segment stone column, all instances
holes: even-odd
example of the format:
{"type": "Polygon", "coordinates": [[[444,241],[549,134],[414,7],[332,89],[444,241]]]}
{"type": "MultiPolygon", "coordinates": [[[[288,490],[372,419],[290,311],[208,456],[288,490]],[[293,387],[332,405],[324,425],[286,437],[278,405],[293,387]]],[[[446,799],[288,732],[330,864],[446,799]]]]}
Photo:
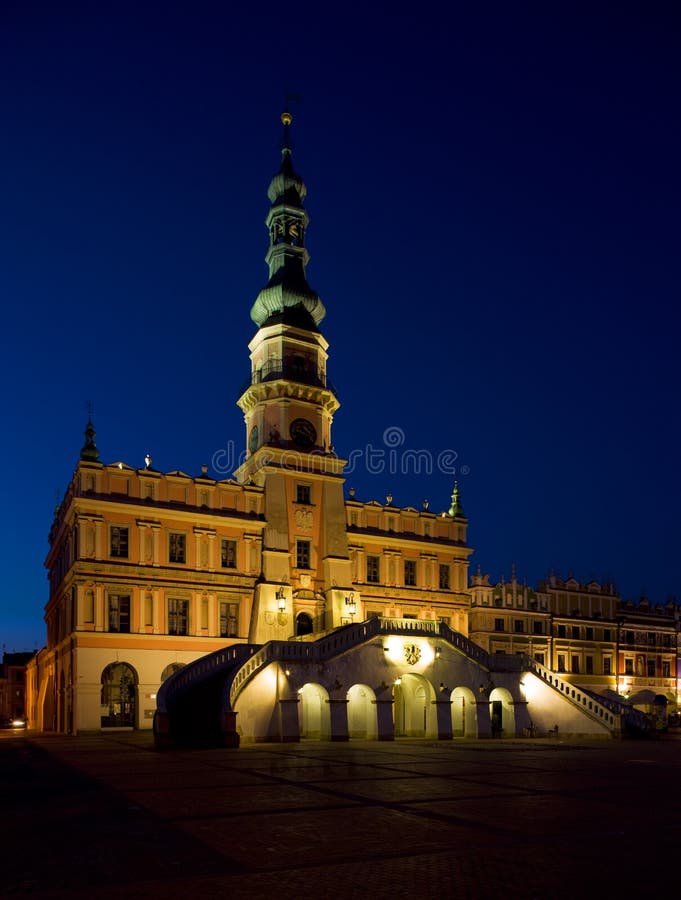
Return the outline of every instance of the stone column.
{"type": "Polygon", "coordinates": [[[447,698],[443,698],[432,701],[436,707],[438,734],[438,740],[450,740],[453,738],[452,725],[452,720],[451,701],[447,698]]]}
{"type": "Polygon", "coordinates": [[[284,699],[279,699],[280,733],[280,738],[282,742],[300,742],[300,736],[298,710],[298,697],[284,699]]]}
{"type": "Polygon", "coordinates": [[[229,748],[238,748],[240,743],[240,737],[236,728],[236,721],[237,713],[232,710],[222,710],[221,715],[222,746],[229,748]]]}
{"type": "Polygon", "coordinates": [[[477,722],[478,738],[492,738],[490,708],[490,704],[489,697],[485,696],[476,701],[476,716],[477,722]]]}
{"type": "Polygon", "coordinates": [[[377,721],[377,736],[379,741],[390,741],[394,740],[393,705],[394,701],[392,697],[378,698],[374,701],[376,705],[377,721]]]}
{"type": "Polygon", "coordinates": [[[348,702],[347,698],[329,698],[331,734],[331,741],[340,742],[349,741],[348,718],[347,714],[348,702]]]}

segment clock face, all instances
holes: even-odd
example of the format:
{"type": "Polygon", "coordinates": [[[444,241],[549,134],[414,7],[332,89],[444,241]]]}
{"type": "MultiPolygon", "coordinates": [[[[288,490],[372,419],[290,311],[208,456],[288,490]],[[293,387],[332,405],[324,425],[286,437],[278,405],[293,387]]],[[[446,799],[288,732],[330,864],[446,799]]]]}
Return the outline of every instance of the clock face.
{"type": "Polygon", "coordinates": [[[313,424],[308,420],[302,418],[298,418],[293,421],[290,426],[290,434],[291,438],[295,444],[303,448],[308,448],[315,445],[317,438],[316,430],[313,424]]]}
{"type": "Polygon", "coordinates": [[[259,433],[257,426],[253,426],[250,432],[249,441],[249,449],[251,453],[254,453],[258,446],[259,433]]]}

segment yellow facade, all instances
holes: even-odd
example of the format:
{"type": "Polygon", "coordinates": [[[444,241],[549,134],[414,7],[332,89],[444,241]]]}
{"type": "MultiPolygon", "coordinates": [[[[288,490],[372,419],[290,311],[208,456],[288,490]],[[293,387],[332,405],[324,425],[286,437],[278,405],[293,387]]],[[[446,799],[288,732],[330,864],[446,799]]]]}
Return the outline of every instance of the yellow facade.
{"type": "MultiPolygon", "coordinates": [[[[327,374],[328,345],[318,328],[326,310],[305,279],[305,185],[293,169],[286,133],[281,167],[270,183],[268,280],[250,311],[258,328],[250,344],[250,375],[237,402],[244,415],[246,455],[233,480],[213,480],[204,466],[199,475],[155,471],[149,458],[144,468],[100,461],[92,423],[88,421],[80,460],[52,524],[47,561],[51,593],[45,610],[47,645],[30,664],[27,677],[27,711],[31,727],[70,733],[103,728],[151,728],[159,686],[182,666],[242,643],[254,655],[269,642],[310,641],[364,621],[367,635],[382,634],[382,619],[400,634],[418,633],[421,643],[400,645],[409,666],[432,664],[430,733],[460,733],[438,706],[447,702],[469,710],[465,733],[471,735],[474,721],[490,723],[489,702],[508,709],[523,702],[516,668],[496,666],[498,686],[492,689],[485,655],[518,656],[535,661],[534,672],[549,693],[564,692],[571,682],[600,693],[644,686],[676,702],[676,634],[673,612],[646,625],[646,651],[640,648],[642,629],[627,628],[612,589],[553,581],[533,590],[515,581],[495,586],[484,575],[468,576],[467,523],[455,488],[448,514],[361,500],[344,488],[344,461],[333,452],[332,425],[339,402],[327,374]],[[446,701],[444,676],[436,673],[450,655],[449,678],[461,678],[446,701]],[[432,644],[437,635],[446,635],[447,647],[432,644]],[[473,659],[474,666],[460,667],[462,657],[473,659]],[[563,670],[560,685],[549,673],[563,670]]],[[[413,670],[395,681],[391,703],[430,695],[413,670]]],[[[388,645],[362,665],[378,679],[389,658],[388,645]]],[[[318,702],[347,702],[331,688],[314,688],[318,702]]],[[[382,675],[372,702],[383,703],[389,683],[382,675]]],[[[269,709],[250,707],[247,715],[269,722],[269,709]]],[[[414,734],[415,725],[402,713],[401,733],[414,734]]],[[[351,676],[338,670],[338,683],[351,676]]]]}

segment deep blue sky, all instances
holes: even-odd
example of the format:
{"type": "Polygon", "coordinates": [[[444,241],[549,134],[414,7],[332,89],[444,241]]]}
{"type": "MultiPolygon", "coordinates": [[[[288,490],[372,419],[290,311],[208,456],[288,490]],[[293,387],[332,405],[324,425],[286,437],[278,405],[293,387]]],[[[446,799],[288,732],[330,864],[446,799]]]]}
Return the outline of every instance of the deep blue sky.
{"type": "MultiPolygon", "coordinates": [[[[56,492],[63,493],[78,457],[90,399],[102,458],[141,466],[148,449],[157,468],[197,473],[221,449],[244,446],[243,421],[234,399],[248,373],[249,307],[266,280],[266,186],[279,161],[280,114],[286,91],[298,91],[293,132],[295,165],[308,183],[310,280],[329,310],[321,329],[331,344],[329,371],[343,402],[333,427],[337,452],[383,448],[386,428],[401,428],[404,449],[454,450],[476,564],[497,580],[516,562],[519,576],[535,583],[553,568],[564,576],[612,578],[625,596],[663,601],[680,591],[679,159],[679,18],[674,4],[594,5],[580,13],[573,4],[422,4],[407,14],[363,4],[261,4],[239,13],[236,4],[34,4],[29,0],[0,9],[0,281],[5,430],[1,448],[5,490],[0,640],[9,650],[42,646],[47,585],[43,566],[56,492]]],[[[347,479],[361,497],[447,509],[453,475],[372,474],[360,465],[347,479]]]]}

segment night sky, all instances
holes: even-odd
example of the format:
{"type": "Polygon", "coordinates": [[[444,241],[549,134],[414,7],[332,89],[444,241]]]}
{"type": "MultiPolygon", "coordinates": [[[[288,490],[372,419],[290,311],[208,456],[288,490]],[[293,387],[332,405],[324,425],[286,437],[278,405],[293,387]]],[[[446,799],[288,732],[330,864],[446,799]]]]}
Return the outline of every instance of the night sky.
{"type": "Polygon", "coordinates": [[[279,163],[283,98],[294,91],[293,160],[308,186],[308,279],[328,308],[321,330],[330,342],[329,374],[343,403],[334,421],[335,450],[356,460],[346,482],[362,498],[445,511],[458,478],[476,565],[497,581],[515,566],[531,584],[549,574],[613,580],[625,598],[680,596],[680,359],[680,26],[678,4],[519,4],[419,3],[410,13],[371,4],[259,4],[242,13],[234,3],[41,4],[5,0],[0,11],[0,289],[2,320],[4,510],[0,639],[7,650],[42,647],[48,586],[43,565],[57,493],[62,497],[77,462],[90,400],[102,461],[142,466],[147,451],[158,469],[229,476],[215,469],[245,449],[243,418],[234,401],[249,372],[250,307],[267,278],[266,188],[279,163]],[[434,471],[400,475],[406,450],[431,452],[434,471]]]}

